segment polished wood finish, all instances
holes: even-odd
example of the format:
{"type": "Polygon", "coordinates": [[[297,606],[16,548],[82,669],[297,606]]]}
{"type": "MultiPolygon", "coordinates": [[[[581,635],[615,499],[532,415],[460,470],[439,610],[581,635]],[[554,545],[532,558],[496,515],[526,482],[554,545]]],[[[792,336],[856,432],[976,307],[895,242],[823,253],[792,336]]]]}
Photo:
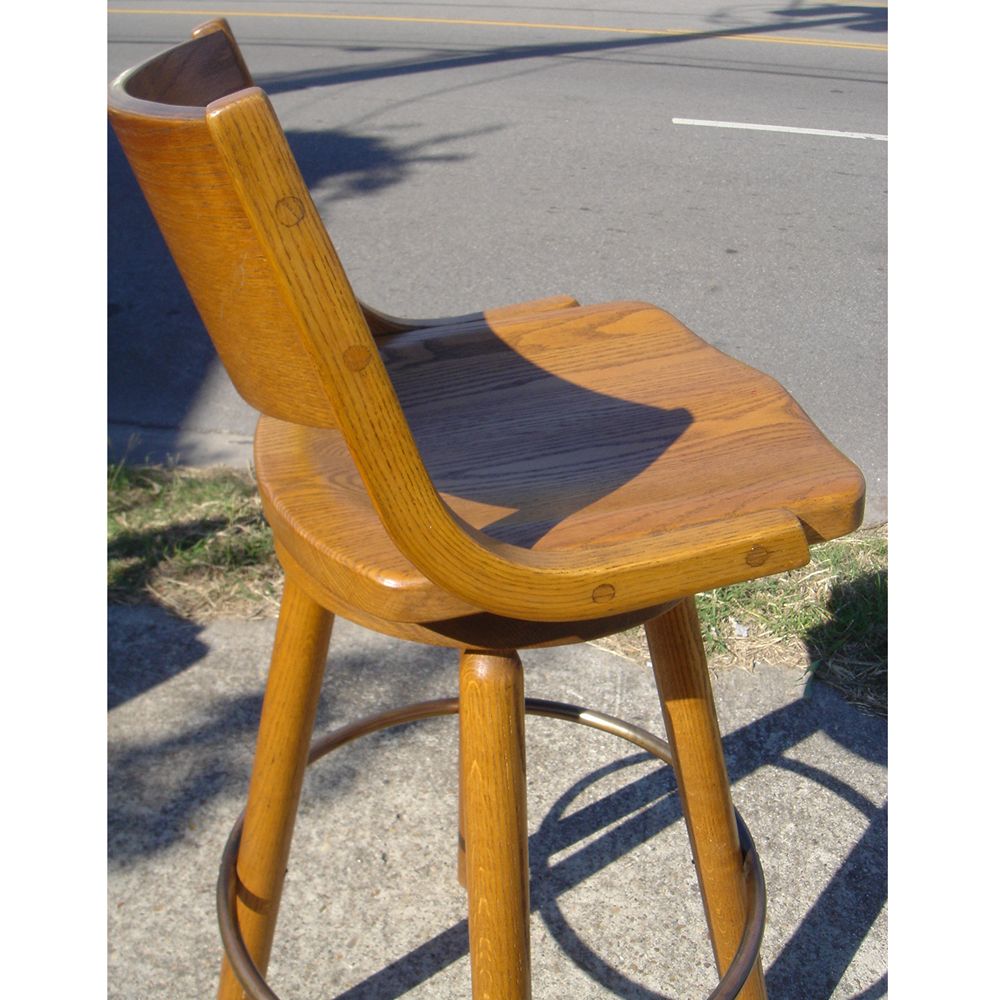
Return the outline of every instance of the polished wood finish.
{"type": "MultiPolygon", "coordinates": [[[[239,926],[251,957],[262,973],[266,973],[298,805],[334,618],[291,581],[286,581],[261,715],[257,745],[249,787],[246,814],[237,863],[237,909],[239,926]]],[[[239,1000],[245,995],[225,960],[218,995],[221,1000],[239,1000]]]]}
{"type": "MultiPolygon", "coordinates": [[[[519,318],[407,332],[375,342],[263,91],[249,87],[210,101],[196,118],[187,107],[144,114],[124,79],[112,118],[174,253],[219,350],[241,393],[270,418],[261,421],[257,462],[265,508],[283,544],[309,572],[325,572],[350,603],[387,619],[417,621],[481,612],[538,621],[596,619],[652,606],[694,591],[791,568],[808,560],[807,540],[851,530],[860,516],[861,478],[775,382],[714,350],[661,310],[637,302],[561,309],[519,318]],[[431,398],[421,391],[421,357],[441,361],[435,369],[456,391],[431,398]],[[443,441],[474,424],[462,463],[442,461],[443,441]],[[496,526],[498,508],[523,507],[518,522],[528,537],[496,526]],[[622,449],[621,434],[638,425],[643,437],[622,449]],[[434,413],[447,421],[435,437],[425,429],[434,413]],[[500,364],[495,382],[483,381],[487,362],[500,364]],[[581,427],[596,433],[597,445],[587,446],[581,427]],[[340,544],[350,514],[351,545],[340,544]],[[525,402],[518,390],[526,381],[532,392],[525,402]],[[603,426],[580,419],[596,411],[603,426]],[[502,465],[492,459],[505,439],[502,465]]],[[[155,75],[149,64],[138,72],[148,98],[155,75]]],[[[226,35],[217,32],[185,44],[208,44],[226,35]]]]}
{"type": "MultiPolygon", "coordinates": [[[[668,737],[674,759],[674,768],[700,885],[719,975],[727,970],[738,948],[745,921],[746,887],[734,813],[709,674],[694,600],[690,597],[646,624],[647,639],[668,737]]],[[[750,978],[739,994],[739,1000],[767,1000],[759,958],[750,978]]]]}
{"type": "Polygon", "coordinates": [[[617,633],[640,625],[670,604],[595,620],[560,622],[539,622],[508,618],[482,612],[469,615],[423,623],[398,622],[381,618],[345,601],[339,594],[324,586],[295,562],[293,558],[277,540],[275,549],[286,576],[294,578],[316,601],[334,612],[372,630],[403,640],[462,649],[472,646],[483,648],[512,648],[525,649],[585,642],[617,633]]]}
{"type": "MultiPolygon", "coordinates": [[[[811,543],[848,533],[861,522],[865,484],[857,468],[833,447],[777,382],[703,342],[669,313],[646,303],[626,301],[584,306],[564,295],[430,321],[389,316],[357,299],[264,92],[256,87],[225,20],[197,28],[192,39],[119,76],[109,91],[110,119],[210,335],[239,393],[262,414],[255,439],[255,474],[287,580],[240,855],[240,927],[258,964],[266,964],[333,612],[395,637],[461,648],[460,878],[468,884],[475,998],[529,996],[522,669],[514,649],[589,639],[648,621],[647,632],[718,963],[728,965],[744,918],[741,864],[708,677],[690,594],[803,565],[811,543]]],[[[759,968],[741,996],[764,997],[759,968]]],[[[227,971],[220,995],[233,1000],[239,993],[227,971]]]]}
{"type": "Polygon", "coordinates": [[[529,951],[529,872],[528,865],[523,670],[517,652],[509,651],[466,651],[461,655],[459,681],[460,776],[465,842],[465,873],[469,905],[469,933],[473,994],[479,1000],[527,1000],[531,994],[529,951]]]}

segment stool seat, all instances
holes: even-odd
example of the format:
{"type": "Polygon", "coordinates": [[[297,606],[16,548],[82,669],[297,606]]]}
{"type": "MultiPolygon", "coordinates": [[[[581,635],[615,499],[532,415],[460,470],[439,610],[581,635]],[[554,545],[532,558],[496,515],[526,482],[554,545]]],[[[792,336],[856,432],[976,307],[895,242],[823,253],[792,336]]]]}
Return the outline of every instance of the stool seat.
{"type": "MultiPolygon", "coordinates": [[[[667,312],[643,302],[617,302],[482,323],[414,330],[379,339],[379,350],[435,486],[456,516],[493,539],[542,551],[564,551],[648,537],[740,514],[785,509],[797,515],[812,542],[837,537],[857,527],[865,489],[860,473],[823,435],[778,382],[708,345],[667,312]]],[[[267,516],[283,549],[351,606],[386,619],[424,623],[483,611],[431,581],[399,552],[379,518],[342,435],[335,429],[309,427],[263,416],[255,438],[255,468],[267,516]]]]}

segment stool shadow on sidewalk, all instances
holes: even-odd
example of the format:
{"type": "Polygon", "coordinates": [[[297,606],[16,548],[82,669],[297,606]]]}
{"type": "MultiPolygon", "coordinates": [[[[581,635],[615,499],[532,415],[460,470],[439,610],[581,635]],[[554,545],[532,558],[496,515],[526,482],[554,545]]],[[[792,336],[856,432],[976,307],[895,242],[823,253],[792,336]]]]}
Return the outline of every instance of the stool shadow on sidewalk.
{"type": "MultiPolygon", "coordinates": [[[[809,779],[848,802],[868,820],[868,827],[779,954],[767,965],[766,980],[770,1000],[801,1000],[805,987],[813,1000],[831,995],[887,900],[887,811],[832,774],[787,757],[786,752],[823,728],[824,702],[836,696],[825,690],[813,699],[800,699],[722,738],[733,785],[765,766],[784,768],[809,779]]],[[[529,839],[532,913],[537,912],[568,959],[614,996],[635,1000],[661,1000],[671,994],[655,991],[633,980],[585,942],[560,909],[559,897],[683,819],[672,772],[666,766],[657,768],[570,815],[564,815],[571,803],[592,785],[610,775],[652,761],[645,752],[614,761],[580,779],[561,796],[529,839]],[[552,860],[580,841],[586,844],[567,858],[552,860]]],[[[353,987],[335,995],[336,1000],[389,1000],[402,996],[468,952],[467,923],[461,920],[353,987]]],[[[850,748],[864,757],[882,756],[883,748],[869,740],[850,748]]],[[[856,999],[873,1000],[887,993],[887,985],[876,983],[856,999]]],[[[680,873],[664,871],[665,887],[680,873]]],[[[842,743],[843,730],[833,737],[842,743]]]]}

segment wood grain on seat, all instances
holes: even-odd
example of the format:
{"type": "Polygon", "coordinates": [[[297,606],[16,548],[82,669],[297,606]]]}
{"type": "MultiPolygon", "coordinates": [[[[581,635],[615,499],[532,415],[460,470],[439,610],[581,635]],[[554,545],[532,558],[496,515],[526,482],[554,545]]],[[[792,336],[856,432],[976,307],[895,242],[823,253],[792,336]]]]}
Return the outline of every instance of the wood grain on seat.
{"type": "MultiPolygon", "coordinates": [[[[777,382],[708,346],[669,314],[643,303],[616,303],[450,330],[413,331],[384,343],[381,352],[433,482],[457,517],[496,540],[544,551],[563,551],[634,540],[739,515],[787,508],[804,523],[813,542],[851,531],[860,519],[864,485],[857,470],[824,437],[777,382]]],[[[478,609],[436,586],[403,557],[382,528],[341,435],[264,418],[257,432],[256,462],[269,519],[287,551],[347,601],[390,618],[417,622],[471,613],[478,609]]]]}

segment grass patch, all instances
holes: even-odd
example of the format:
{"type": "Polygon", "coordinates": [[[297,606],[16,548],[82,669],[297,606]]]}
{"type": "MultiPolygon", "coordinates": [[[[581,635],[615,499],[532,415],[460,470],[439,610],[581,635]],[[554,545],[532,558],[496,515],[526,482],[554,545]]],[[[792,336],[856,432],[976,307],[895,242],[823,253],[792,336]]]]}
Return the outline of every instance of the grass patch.
{"type": "MultiPolygon", "coordinates": [[[[221,616],[263,617],[277,615],[282,576],[252,476],[247,472],[115,465],[108,469],[108,601],[120,603],[156,602],[191,620],[202,621],[221,616]]],[[[805,568],[756,581],[730,586],[696,597],[708,654],[714,664],[751,668],[760,661],[802,670],[808,680],[820,678],[868,713],[887,714],[887,590],[888,532],[885,526],[857,532],[849,537],[812,548],[812,562],[805,568]]],[[[644,664],[648,658],[643,631],[640,627],[595,643],[644,664]]]]}
{"type": "Polygon", "coordinates": [[[108,469],[108,598],[114,603],[135,603],[152,600],[185,617],[199,621],[223,615],[257,617],[277,614],[282,572],[274,554],[270,528],[265,522],[252,475],[234,470],[203,470],[115,465],[108,469]]]}

